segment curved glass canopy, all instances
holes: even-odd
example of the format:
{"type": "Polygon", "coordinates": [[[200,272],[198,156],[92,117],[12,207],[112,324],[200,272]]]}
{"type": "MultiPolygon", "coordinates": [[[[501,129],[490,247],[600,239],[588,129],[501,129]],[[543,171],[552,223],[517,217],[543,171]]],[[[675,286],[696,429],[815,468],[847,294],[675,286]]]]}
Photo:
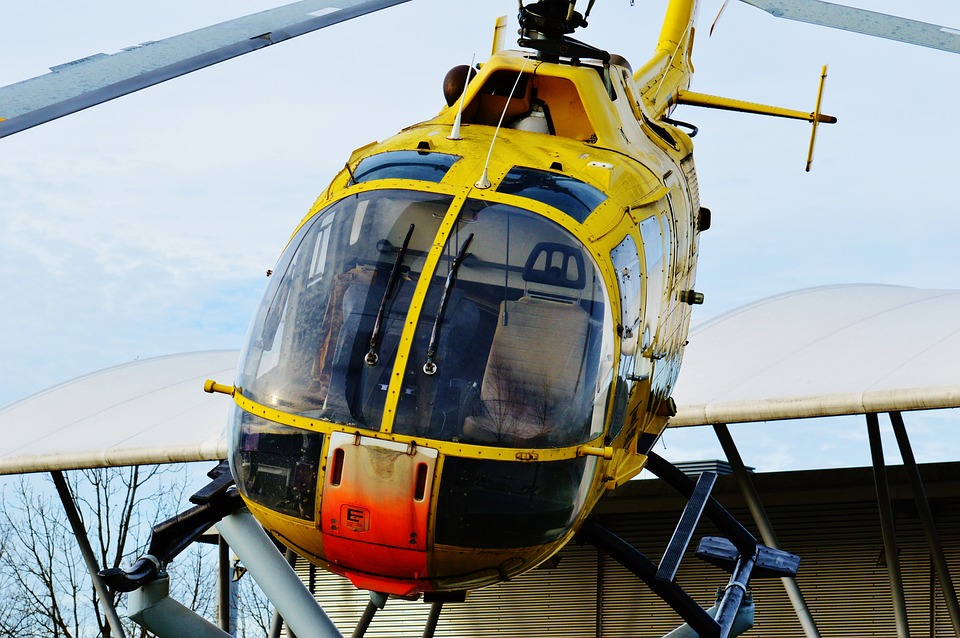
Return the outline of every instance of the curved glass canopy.
{"type": "Polygon", "coordinates": [[[238,383],[247,398],[278,410],[329,422],[432,439],[503,447],[556,448],[592,441],[603,432],[613,350],[609,305],[601,277],[589,253],[571,233],[546,217],[506,204],[470,199],[453,211],[451,195],[385,188],[346,197],[318,213],[301,228],[281,257],[251,328],[238,383]],[[397,404],[387,406],[389,385],[402,373],[397,404]],[[437,236],[447,215],[449,232],[437,236]]]}

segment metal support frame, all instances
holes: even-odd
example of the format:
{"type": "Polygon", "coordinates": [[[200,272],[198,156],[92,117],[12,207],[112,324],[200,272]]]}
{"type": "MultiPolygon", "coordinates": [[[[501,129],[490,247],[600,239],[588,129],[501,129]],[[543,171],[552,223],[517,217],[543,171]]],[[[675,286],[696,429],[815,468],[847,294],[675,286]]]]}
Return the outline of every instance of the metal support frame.
{"type": "Polygon", "coordinates": [[[656,578],[657,567],[640,551],[592,518],[587,520],[578,533],[579,537],[595,546],[625,567],[644,582],[651,590],[677,612],[696,633],[703,638],[712,638],[720,635],[718,622],[698,604],[674,581],[664,582],[656,578]]]}
{"type": "Polygon", "coordinates": [[[910,634],[896,539],[894,520],[879,428],[877,413],[867,413],[866,418],[878,505],[880,512],[880,522],[892,598],[897,634],[898,638],[909,638],[910,634]]]}
{"type": "Polygon", "coordinates": [[[93,583],[94,588],[103,608],[105,616],[113,634],[118,638],[127,638],[120,619],[113,603],[112,596],[103,582],[99,575],[99,567],[89,542],[87,534],[71,493],[62,472],[56,470],[51,472],[52,478],[93,583]]]}
{"type": "MultiPolygon", "coordinates": [[[[713,497],[709,497],[703,511],[708,518],[737,548],[742,556],[753,556],[757,550],[757,542],[755,537],[723,507],[713,497]]],[[[694,494],[696,485],[693,480],[669,462],[653,452],[649,452],[646,468],[688,499],[694,494]]]]}
{"type": "Polygon", "coordinates": [[[902,459],[910,481],[916,507],[929,549],[935,573],[940,583],[942,592],[955,635],[960,636],[960,606],[936,527],[917,464],[901,414],[897,412],[888,413],[895,434],[902,459]]]}
{"type": "MultiPolygon", "coordinates": [[[[283,629],[284,621],[279,611],[275,608],[271,622],[270,630],[268,634],[269,638],[280,638],[283,629]]],[[[296,567],[297,555],[294,551],[288,548],[283,556],[292,569],[296,567]]],[[[296,638],[296,636],[288,626],[287,631],[288,638],[296,638]]],[[[313,595],[313,590],[309,591],[313,595]]]]}
{"type": "MultiPolygon", "coordinates": [[[[727,458],[740,489],[765,545],[775,549],[780,549],[779,542],[765,511],[756,488],[750,479],[742,458],[728,429],[725,424],[714,424],[714,430],[727,458]]],[[[820,638],[820,633],[795,578],[785,576],[781,581],[807,638],[820,638]]]]}
{"type": "Polygon", "coordinates": [[[352,635],[352,638],[363,638],[375,615],[379,608],[371,599],[367,604],[363,613],[352,635]]]}
{"type": "Polygon", "coordinates": [[[231,620],[232,598],[231,594],[232,572],[230,565],[229,546],[221,536],[218,540],[218,619],[220,628],[227,633],[231,633],[231,620]]]}
{"type": "Polygon", "coordinates": [[[130,618],[160,638],[179,638],[183,636],[194,638],[230,638],[230,635],[195,612],[169,597],[169,577],[162,571],[157,578],[129,594],[127,612],[130,618]]]}
{"type": "Polygon", "coordinates": [[[384,608],[387,601],[387,595],[379,592],[369,591],[369,600],[365,609],[352,634],[351,638],[363,638],[373,619],[376,613],[384,608]]]}
{"type": "Polygon", "coordinates": [[[431,606],[427,622],[422,635],[422,638],[434,638],[435,632],[438,624],[439,618],[443,605],[443,601],[436,601],[430,604],[431,606]]]}
{"type": "Polygon", "coordinates": [[[674,581],[681,561],[698,524],[717,478],[717,474],[712,472],[705,472],[700,475],[693,493],[684,510],[658,566],[656,578],[661,581],[674,581]]]}
{"type": "Polygon", "coordinates": [[[342,638],[342,635],[301,581],[267,534],[246,508],[225,517],[218,524],[218,529],[283,618],[287,626],[301,638],[342,638]]]}

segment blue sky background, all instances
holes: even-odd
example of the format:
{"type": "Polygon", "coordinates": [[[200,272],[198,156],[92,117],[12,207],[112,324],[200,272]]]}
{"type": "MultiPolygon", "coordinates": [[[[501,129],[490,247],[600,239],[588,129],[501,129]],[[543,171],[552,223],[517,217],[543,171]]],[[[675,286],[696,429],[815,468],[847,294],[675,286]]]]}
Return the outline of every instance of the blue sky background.
{"type": "MultiPolygon", "coordinates": [[[[266,278],[292,229],[353,149],[434,114],[442,106],[441,79],[448,68],[488,54],[494,17],[510,14],[509,41],[515,39],[515,1],[418,0],[348,24],[338,25],[147,90],[0,141],[0,402],[0,406],[78,375],[127,361],[174,352],[239,347],[266,278]]],[[[840,124],[821,127],[813,173],[803,173],[809,124],[681,107],[674,116],[698,124],[697,157],[702,200],[714,212],[714,227],[703,235],[697,287],[707,298],[694,314],[698,320],[786,290],[836,283],[867,282],[934,288],[960,288],[960,185],[956,104],[960,103],[960,56],[775,19],[745,4],[731,3],[712,37],[706,35],[721,0],[703,0],[695,52],[694,90],[812,111],[820,67],[830,64],[823,110],[840,118],[840,124]]],[[[145,1],[93,0],[70,3],[36,0],[5,8],[6,33],[0,44],[0,86],[38,75],[55,64],[168,36],[279,4],[265,0],[145,1]]],[[[862,420],[831,420],[731,427],[748,464],[767,470],[870,464],[862,420]]],[[[602,0],[580,38],[626,56],[638,68],[653,50],[665,6],[664,0],[602,0]]],[[[906,416],[920,462],[960,459],[959,412],[906,416]]],[[[960,5],[951,2],[877,0],[860,6],[960,28],[960,5]]],[[[675,460],[723,457],[709,429],[667,433],[660,451],[675,460]]],[[[887,441],[888,459],[899,462],[892,441],[887,441]]]]}

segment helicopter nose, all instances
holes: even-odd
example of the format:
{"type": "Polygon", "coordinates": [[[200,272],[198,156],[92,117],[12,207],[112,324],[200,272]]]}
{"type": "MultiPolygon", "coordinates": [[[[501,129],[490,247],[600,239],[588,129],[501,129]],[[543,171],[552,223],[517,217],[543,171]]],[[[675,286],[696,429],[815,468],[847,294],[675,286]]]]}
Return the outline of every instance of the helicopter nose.
{"type": "Polygon", "coordinates": [[[421,580],[427,577],[427,541],[432,486],[438,455],[436,450],[340,432],[332,434],[327,457],[327,472],[321,500],[321,527],[326,558],[361,588],[406,596],[424,588],[421,580]]]}

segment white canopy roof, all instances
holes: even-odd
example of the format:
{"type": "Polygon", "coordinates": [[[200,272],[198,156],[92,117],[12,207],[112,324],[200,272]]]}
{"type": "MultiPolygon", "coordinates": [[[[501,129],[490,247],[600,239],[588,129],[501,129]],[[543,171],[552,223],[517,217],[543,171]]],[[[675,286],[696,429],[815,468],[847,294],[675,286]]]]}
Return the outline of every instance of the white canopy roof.
{"type": "MultiPolygon", "coordinates": [[[[781,419],[960,406],[960,291],[857,285],[808,289],[763,300],[717,317],[692,330],[675,396],[680,411],[670,423],[675,426],[781,419]]],[[[209,377],[223,383],[233,378],[238,351],[210,351],[167,356],[133,362],[81,377],[0,409],[0,474],[107,466],[223,459],[227,455],[225,433],[231,399],[202,392],[203,381],[209,377]]]]}
{"type": "Polygon", "coordinates": [[[238,350],[227,350],[172,355],[132,362],[80,377],[29,397],[0,410],[0,474],[110,466],[226,459],[225,431],[231,399],[203,392],[203,383],[208,377],[223,382],[232,382],[238,358],[238,350]]]}
{"type": "Polygon", "coordinates": [[[674,398],[679,412],[671,422],[673,426],[742,422],[952,407],[960,406],[960,291],[869,285],[844,285],[807,289],[765,299],[722,315],[691,330],[674,398]]]}

